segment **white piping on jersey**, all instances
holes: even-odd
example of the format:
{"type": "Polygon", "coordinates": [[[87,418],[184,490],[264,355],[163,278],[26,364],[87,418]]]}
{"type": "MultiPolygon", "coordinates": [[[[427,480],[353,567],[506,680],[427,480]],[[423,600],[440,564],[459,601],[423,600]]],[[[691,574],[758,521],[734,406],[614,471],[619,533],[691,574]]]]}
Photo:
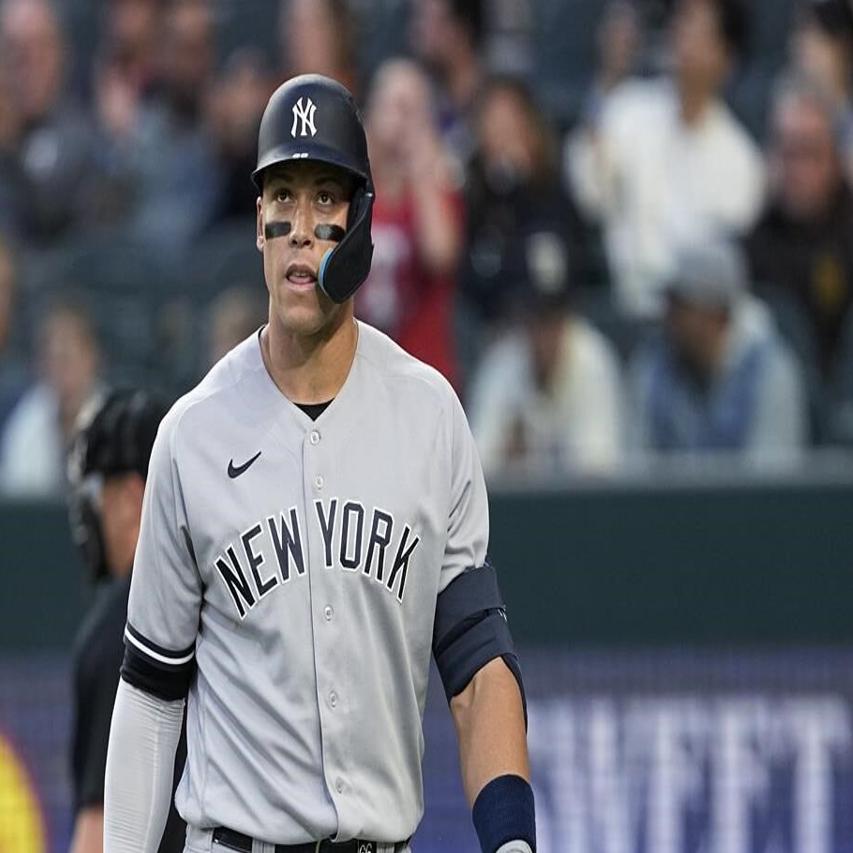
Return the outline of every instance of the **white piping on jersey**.
{"type": "Polygon", "coordinates": [[[160,654],[154,651],[131,635],[125,627],[124,634],[125,638],[148,656],[162,663],[173,665],[179,665],[189,662],[195,654],[194,650],[184,656],[177,658],[168,657],[160,654]]]}

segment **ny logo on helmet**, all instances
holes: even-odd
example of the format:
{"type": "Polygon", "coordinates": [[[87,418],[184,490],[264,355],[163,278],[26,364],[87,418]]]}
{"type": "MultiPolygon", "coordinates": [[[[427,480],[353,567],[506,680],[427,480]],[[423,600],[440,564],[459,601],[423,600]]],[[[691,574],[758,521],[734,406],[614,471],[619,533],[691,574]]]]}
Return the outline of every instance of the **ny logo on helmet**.
{"type": "Polygon", "coordinates": [[[310,98],[304,99],[301,96],[294,105],[292,109],[293,117],[293,124],[291,130],[291,137],[299,136],[304,137],[309,135],[309,130],[312,137],[316,134],[316,129],[314,123],[314,117],[316,110],[316,106],[310,98]],[[299,132],[297,135],[297,126],[301,123],[299,132]]]}

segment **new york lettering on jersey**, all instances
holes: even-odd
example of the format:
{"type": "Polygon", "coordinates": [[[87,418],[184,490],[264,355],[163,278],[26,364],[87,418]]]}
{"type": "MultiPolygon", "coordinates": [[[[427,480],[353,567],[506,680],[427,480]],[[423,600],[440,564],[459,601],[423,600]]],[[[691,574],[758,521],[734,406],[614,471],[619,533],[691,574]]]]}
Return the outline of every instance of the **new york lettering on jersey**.
{"type": "MultiPolygon", "coordinates": [[[[346,500],[339,509],[339,499],[333,498],[325,502],[320,499],[314,501],[315,514],[309,516],[318,526],[323,539],[324,567],[356,572],[383,584],[402,604],[411,556],[420,541],[407,523],[395,536],[393,514],[378,508],[367,509],[357,500],[346,500]],[[386,572],[386,550],[394,554],[389,559],[390,567],[386,572]]],[[[288,582],[292,576],[305,577],[306,566],[299,512],[295,506],[284,512],[261,519],[240,535],[238,541],[230,543],[222,554],[215,559],[216,568],[226,586],[241,619],[261,599],[278,586],[288,582]],[[273,568],[269,577],[262,577],[262,568],[265,564],[273,568]]]]}

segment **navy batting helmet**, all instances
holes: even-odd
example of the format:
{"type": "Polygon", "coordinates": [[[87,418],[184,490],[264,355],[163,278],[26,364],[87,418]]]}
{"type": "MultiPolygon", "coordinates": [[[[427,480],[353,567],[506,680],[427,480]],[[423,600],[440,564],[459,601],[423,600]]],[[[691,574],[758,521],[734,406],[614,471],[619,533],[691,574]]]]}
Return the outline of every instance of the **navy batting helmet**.
{"type": "Polygon", "coordinates": [[[365,133],[360,115],[351,93],[334,79],[315,74],[296,76],[282,84],[270,98],[260,124],[257,165],[251,177],[261,192],[263,187],[263,173],[271,166],[290,161],[309,160],[330,164],[344,170],[354,178],[356,186],[349,208],[347,233],[338,245],[324,256],[318,275],[319,286],[334,302],[341,303],[352,296],[368,275],[372,259],[371,223],[374,193],[365,133]]]}
{"type": "Polygon", "coordinates": [[[69,455],[69,479],[72,487],[69,503],[69,517],[73,539],[94,579],[98,580],[108,575],[98,498],[98,494],[105,478],[133,471],[146,479],[152,447],[159,424],[167,409],[165,402],[141,390],[113,390],[86,408],[81,415],[76,436],[69,455]]]}

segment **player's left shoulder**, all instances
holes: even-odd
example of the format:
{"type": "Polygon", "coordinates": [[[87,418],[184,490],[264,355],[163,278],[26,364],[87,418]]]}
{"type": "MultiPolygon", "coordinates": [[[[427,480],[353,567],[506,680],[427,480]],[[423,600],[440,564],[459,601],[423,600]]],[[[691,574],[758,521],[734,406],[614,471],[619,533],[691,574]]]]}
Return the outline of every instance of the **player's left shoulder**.
{"type": "Polygon", "coordinates": [[[416,396],[444,409],[458,403],[456,393],[449,381],[441,372],[410,354],[386,334],[362,321],[359,321],[359,343],[358,354],[371,374],[371,378],[393,389],[394,393],[407,398],[416,396]]]}

